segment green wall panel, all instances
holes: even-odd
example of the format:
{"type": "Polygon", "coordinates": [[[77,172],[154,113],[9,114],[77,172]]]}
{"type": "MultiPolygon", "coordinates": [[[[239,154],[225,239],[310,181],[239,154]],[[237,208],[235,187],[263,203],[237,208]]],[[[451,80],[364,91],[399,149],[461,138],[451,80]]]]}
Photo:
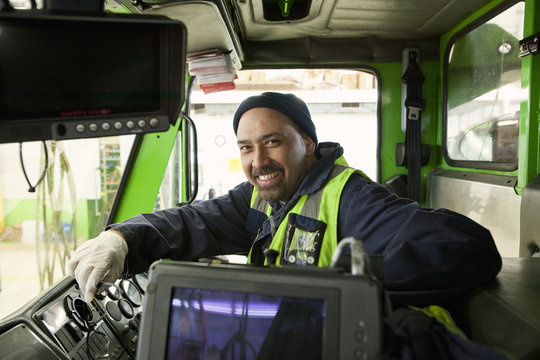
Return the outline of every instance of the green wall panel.
{"type": "Polygon", "coordinates": [[[118,203],[118,208],[113,222],[118,222],[126,219],[141,213],[152,212],[157,196],[169,158],[181,122],[179,119],[167,132],[146,134],[142,138],[139,148],[136,150],[135,159],[131,170],[127,175],[124,188],[118,203]]]}

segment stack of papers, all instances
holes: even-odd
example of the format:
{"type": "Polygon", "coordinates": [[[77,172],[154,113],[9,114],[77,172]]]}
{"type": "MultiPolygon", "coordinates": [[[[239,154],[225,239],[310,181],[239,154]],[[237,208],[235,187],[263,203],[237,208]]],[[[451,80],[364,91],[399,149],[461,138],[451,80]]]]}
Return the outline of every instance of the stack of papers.
{"type": "Polygon", "coordinates": [[[237,77],[236,72],[231,63],[230,57],[229,53],[223,52],[217,49],[212,49],[188,54],[187,58],[188,66],[188,70],[191,76],[196,76],[197,82],[202,91],[206,94],[221,91],[235,89],[234,81],[237,77]]]}

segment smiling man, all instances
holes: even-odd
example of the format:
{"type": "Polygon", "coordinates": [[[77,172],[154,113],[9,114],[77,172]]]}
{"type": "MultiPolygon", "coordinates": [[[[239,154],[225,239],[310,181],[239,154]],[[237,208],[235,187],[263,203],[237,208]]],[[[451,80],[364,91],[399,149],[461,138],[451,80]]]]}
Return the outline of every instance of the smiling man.
{"type": "Polygon", "coordinates": [[[313,164],[317,162],[315,154],[316,142],[307,135],[285,115],[273,109],[264,107],[258,107],[249,110],[242,114],[241,121],[235,121],[234,125],[237,132],[238,143],[243,169],[248,181],[256,187],[261,197],[269,201],[279,201],[285,204],[292,196],[313,164]]]}
{"type": "Polygon", "coordinates": [[[268,92],[247,99],[239,105],[233,119],[243,170],[248,181],[240,184],[225,195],[208,201],[137,216],[109,227],[96,238],[81,245],[70,260],[69,268],[90,301],[94,297],[98,281],[114,281],[120,274],[128,275],[145,271],[156,259],[196,260],[203,257],[230,254],[248,254],[249,263],[264,264],[271,261],[279,265],[328,266],[338,242],[343,238],[352,237],[361,240],[367,253],[382,256],[384,263],[384,285],[387,290],[415,295],[410,304],[437,289],[448,294],[457,294],[491,279],[500,271],[501,259],[489,231],[466,217],[445,209],[424,209],[411,200],[399,198],[379,184],[368,179],[361,171],[348,166],[341,147],[334,143],[318,143],[316,131],[306,104],[295,95],[268,92]],[[270,260],[265,257],[268,253],[275,255],[270,260]]]}

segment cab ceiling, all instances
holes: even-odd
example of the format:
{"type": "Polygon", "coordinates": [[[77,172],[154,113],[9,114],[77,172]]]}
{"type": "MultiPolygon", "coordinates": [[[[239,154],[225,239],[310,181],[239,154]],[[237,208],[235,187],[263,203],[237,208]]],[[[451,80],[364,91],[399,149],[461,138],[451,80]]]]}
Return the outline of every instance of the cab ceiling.
{"type": "Polygon", "coordinates": [[[234,0],[245,28],[245,35],[248,41],[267,41],[311,37],[338,38],[360,38],[377,37],[391,39],[405,39],[428,38],[440,35],[448,31],[468,15],[490,1],[486,0],[325,0],[312,0],[311,8],[319,9],[313,19],[271,23],[259,17],[261,0],[234,0]]]}
{"type": "MultiPolygon", "coordinates": [[[[438,58],[439,36],[449,31],[470,14],[491,0],[311,0],[310,12],[305,18],[291,21],[267,21],[262,15],[262,0],[147,0],[134,9],[144,13],[158,13],[183,21],[195,18],[204,18],[205,13],[195,14],[192,7],[189,12],[182,12],[181,7],[188,3],[214,3],[237,25],[234,37],[238,39],[242,62],[249,65],[266,64],[281,64],[298,65],[360,62],[401,61],[401,49],[408,47],[417,47],[422,51],[424,60],[438,58]]],[[[188,26],[188,46],[192,47],[199,43],[207,42],[209,36],[217,36],[224,28],[201,30],[188,26]]],[[[201,13],[208,10],[201,5],[201,13]]]]}

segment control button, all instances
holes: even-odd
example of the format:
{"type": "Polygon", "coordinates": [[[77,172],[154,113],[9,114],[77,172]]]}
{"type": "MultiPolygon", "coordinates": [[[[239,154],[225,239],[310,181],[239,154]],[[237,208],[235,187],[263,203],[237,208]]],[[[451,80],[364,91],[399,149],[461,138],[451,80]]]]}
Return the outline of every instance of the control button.
{"type": "Polygon", "coordinates": [[[61,124],[60,123],[57,127],[57,132],[59,136],[64,136],[66,133],[66,129],[65,125],[61,124]]]}
{"type": "Polygon", "coordinates": [[[134,128],[135,124],[134,121],[130,120],[129,119],[126,123],[126,127],[129,129],[130,129],[134,128]]]}
{"type": "Polygon", "coordinates": [[[142,119],[140,120],[138,120],[137,125],[141,128],[145,127],[146,125],[146,121],[142,119]]]}
{"type": "Polygon", "coordinates": [[[141,314],[140,312],[136,314],[134,318],[129,321],[128,324],[129,328],[133,330],[138,331],[138,330],[140,326],[141,318],[141,314]]]}
{"type": "Polygon", "coordinates": [[[120,299],[118,303],[119,308],[123,315],[130,319],[134,316],[134,312],[133,308],[129,302],[125,299],[120,299]]]}
{"type": "Polygon", "coordinates": [[[154,128],[158,127],[160,123],[158,119],[156,118],[151,118],[149,121],[149,125],[153,128],[154,128]]]}
{"type": "MultiPolygon", "coordinates": [[[[99,300],[104,300],[107,295],[106,290],[104,290],[98,293],[96,293],[95,298],[99,300]]],[[[98,291],[100,290],[99,288],[98,291]]]]}
{"type": "Polygon", "coordinates": [[[142,294],[145,294],[147,287],[148,280],[146,275],[142,274],[136,274],[133,279],[136,284],[139,288],[141,290],[142,294]]]}
{"type": "Polygon", "coordinates": [[[128,280],[122,280],[120,286],[124,296],[126,297],[133,306],[138,307],[143,304],[142,303],[142,297],[141,293],[139,289],[135,284],[128,280]]]}
{"type": "Polygon", "coordinates": [[[109,297],[110,298],[114,300],[118,300],[120,297],[120,293],[118,287],[114,286],[110,286],[107,290],[107,294],[109,297]]]}
{"type": "Polygon", "coordinates": [[[114,124],[114,128],[117,130],[118,130],[122,129],[123,125],[122,122],[118,121],[117,120],[114,124]]]}
{"type": "Polygon", "coordinates": [[[98,125],[95,123],[90,123],[88,127],[90,131],[94,132],[98,130],[98,125]]]}
{"type": "Polygon", "coordinates": [[[111,127],[109,123],[107,122],[105,122],[101,124],[101,126],[102,130],[106,131],[110,130],[110,126],[111,127]]]}
{"type": "Polygon", "coordinates": [[[359,330],[357,331],[356,331],[355,335],[355,339],[359,342],[360,342],[364,341],[365,337],[365,335],[363,331],[359,330]]]}
{"type": "Polygon", "coordinates": [[[356,348],[354,351],[354,355],[355,359],[365,359],[365,353],[364,349],[360,348],[356,348]]]}
{"type": "Polygon", "coordinates": [[[75,128],[78,133],[81,133],[85,131],[85,125],[83,124],[76,124],[75,128]]]}
{"type": "Polygon", "coordinates": [[[122,318],[122,314],[120,310],[118,305],[114,302],[113,301],[109,301],[108,303],[107,301],[106,308],[107,312],[110,316],[110,317],[116,321],[120,321],[122,318]]]}

